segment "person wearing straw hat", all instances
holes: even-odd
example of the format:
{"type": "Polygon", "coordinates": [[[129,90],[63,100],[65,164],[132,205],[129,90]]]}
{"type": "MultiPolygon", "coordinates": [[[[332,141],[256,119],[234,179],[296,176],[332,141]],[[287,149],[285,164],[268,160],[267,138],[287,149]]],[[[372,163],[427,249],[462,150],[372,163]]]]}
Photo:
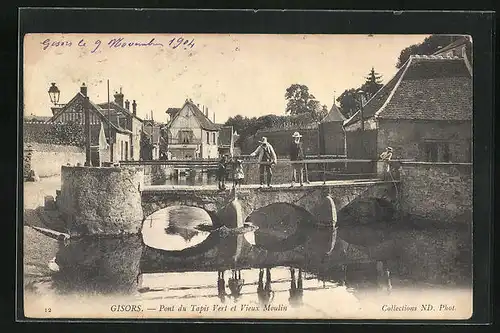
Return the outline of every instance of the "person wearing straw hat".
{"type": "Polygon", "coordinates": [[[272,145],[268,142],[266,137],[262,137],[261,141],[259,141],[260,145],[256,149],[256,150],[249,155],[253,157],[257,155],[260,166],[259,167],[260,184],[262,188],[264,185],[264,179],[266,174],[267,186],[271,188],[272,172],[272,166],[277,163],[277,158],[276,154],[272,145]]]}
{"type": "Polygon", "coordinates": [[[302,161],[304,158],[303,145],[300,139],[301,139],[302,135],[298,132],[294,132],[292,136],[293,140],[290,146],[290,159],[292,162],[292,182],[291,187],[293,187],[298,178],[301,187],[303,185],[303,163],[297,163],[298,161],[302,161]]]}
{"type": "Polygon", "coordinates": [[[383,162],[384,160],[384,165],[383,169],[384,179],[389,173],[390,175],[390,163],[392,156],[393,152],[393,148],[391,147],[387,147],[384,152],[380,155],[380,158],[383,162]]]}

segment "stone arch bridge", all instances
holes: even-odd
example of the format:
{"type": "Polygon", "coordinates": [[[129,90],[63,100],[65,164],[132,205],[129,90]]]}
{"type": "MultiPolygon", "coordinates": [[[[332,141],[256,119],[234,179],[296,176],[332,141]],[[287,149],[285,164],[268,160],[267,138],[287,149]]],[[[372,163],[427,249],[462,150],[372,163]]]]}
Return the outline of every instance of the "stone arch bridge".
{"type": "Polygon", "coordinates": [[[337,220],[337,212],[354,202],[372,198],[383,199],[397,206],[398,182],[375,180],[369,181],[346,181],[323,184],[308,184],[301,187],[293,187],[278,185],[271,188],[262,188],[245,186],[241,189],[221,191],[214,187],[200,186],[146,186],[141,191],[141,199],[144,216],[146,217],[158,210],[171,206],[189,206],[201,208],[208,212],[214,221],[215,225],[225,225],[229,227],[240,227],[248,216],[254,211],[275,203],[286,203],[303,209],[312,215],[316,224],[323,226],[334,226],[337,220]]]}

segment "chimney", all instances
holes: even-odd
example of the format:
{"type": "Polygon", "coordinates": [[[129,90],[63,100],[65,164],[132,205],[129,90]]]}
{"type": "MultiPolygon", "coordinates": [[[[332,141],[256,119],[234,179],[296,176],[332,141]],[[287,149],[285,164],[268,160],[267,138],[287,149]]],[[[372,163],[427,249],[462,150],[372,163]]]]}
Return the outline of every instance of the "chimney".
{"type": "Polygon", "coordinates": [[[125,102],[125,108],[128,110],[130,110],[130,102],[131,101],[127,100],[125,102]]]}
{"type": "Polygon", "coordinates": [[[120,90],[119,94],[117,91],[114,95],[114,99],[115,103],[116,103],[122,107],[124,106],[124,96],[122,92],[122,88],[120,86],[120,90]]]}
{"type": "Polygon", "coordinates": [[[213,123],[215,123],[215,111],[213,114],[213,123]]]}
{"type": "Polygon", "coordinates": [[[82,85],[80,89],[81,94],[85,96],[86,98],[87,96],[87,87],[84,82],[83,84],[82,82],[82,85]]]}
{"type": "Polygon", "coordinates": [[[208,119],[208,107],[206,107],[205,110],[205,115],[208,119]]]}
{"type": "Polygon", "coordinates": [[[132,111],[134,115],[136,115],[137,109],[137,105],[136,100],[133,100],[132,107],[132,111]]]}

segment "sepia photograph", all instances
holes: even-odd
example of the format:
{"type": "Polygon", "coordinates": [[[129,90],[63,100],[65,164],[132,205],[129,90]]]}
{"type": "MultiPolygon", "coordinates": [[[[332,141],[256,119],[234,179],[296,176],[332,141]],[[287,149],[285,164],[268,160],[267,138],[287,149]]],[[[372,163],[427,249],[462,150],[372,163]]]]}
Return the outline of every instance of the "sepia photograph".
{"type": "Polygon", "coordinates": [[[472,242],[473,208],[473,40],[469,35],[437,34],[247,34],[184,33],[166,34],[29,33],[23,36],[22,113],[23,198],[22,271],[24,316],[34,319],[265,319],[468,320],[473,314],[472,242]]]}

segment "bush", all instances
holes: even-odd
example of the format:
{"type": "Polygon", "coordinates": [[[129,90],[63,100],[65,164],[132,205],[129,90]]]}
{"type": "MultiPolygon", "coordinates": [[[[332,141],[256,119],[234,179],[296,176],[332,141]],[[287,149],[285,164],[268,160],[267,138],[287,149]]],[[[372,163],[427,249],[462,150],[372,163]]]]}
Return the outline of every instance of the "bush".
{"type": "Polygon", "coordinates": [[[82,124],[72,121],[65,123],[54,123],[48,133],[51,138],[54,144],[65,145],[71,145],[81,147],[85,147],[85,138],[82,126],[82,124]]]}

